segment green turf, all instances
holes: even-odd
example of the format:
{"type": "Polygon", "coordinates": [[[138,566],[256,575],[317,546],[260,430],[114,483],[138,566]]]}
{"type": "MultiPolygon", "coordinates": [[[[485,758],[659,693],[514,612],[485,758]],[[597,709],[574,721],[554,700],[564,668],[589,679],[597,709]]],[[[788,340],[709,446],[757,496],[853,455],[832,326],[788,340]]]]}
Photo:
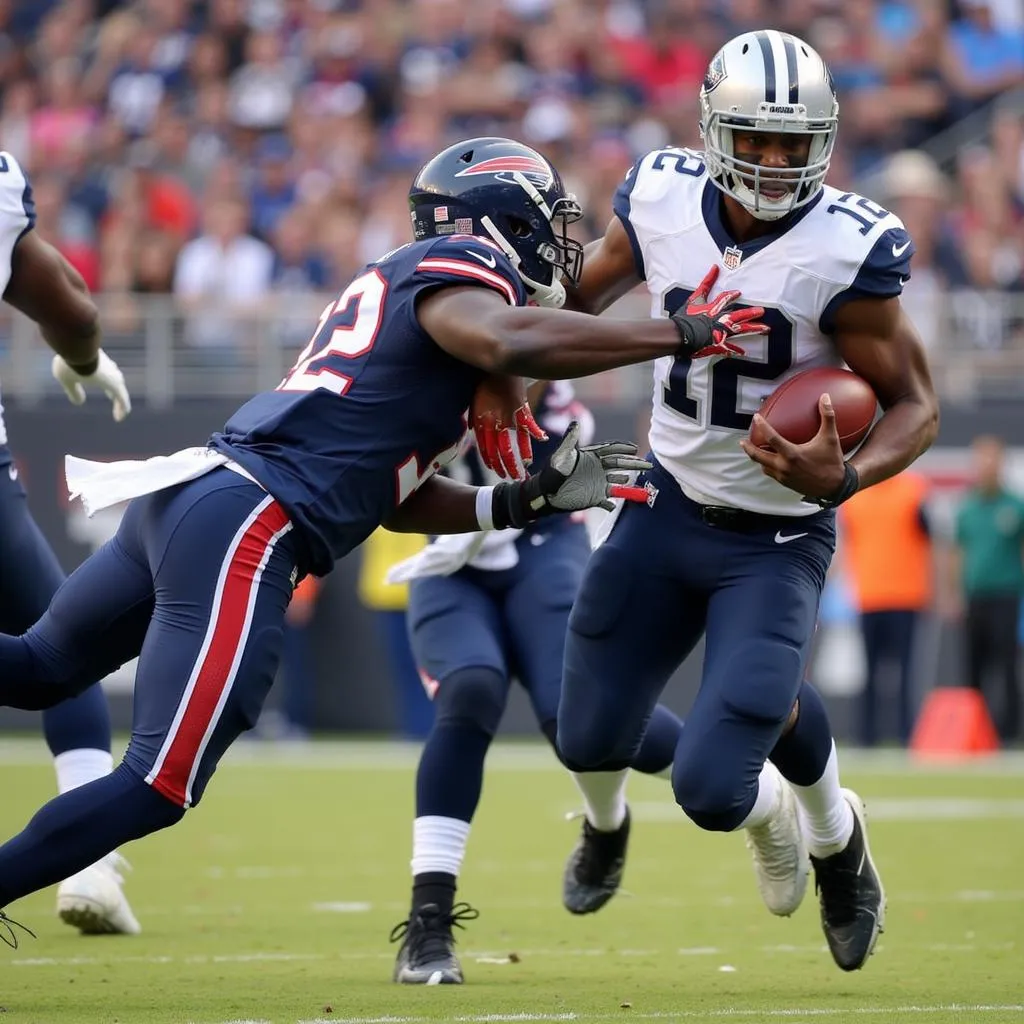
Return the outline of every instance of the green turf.
{"type": "MultiPolygon", "coordinates": [[[[665,781],[632,779],[635,828],[623,893],[598,915],[574,919],[560,907],[560,873],[579,826],[563,816],[578,805],[573,785],[542,749],[495,749],[459,895],[481,909],[459,943],[468,984],[462,987],[400,988],[389,983],[393,952],[386,936],[406,911],[414,760],[390,747],[324,747],[308,760],[251,743],[219,771],[201,808],[173,829],[126,849],[135,867],[128,890],[145,932],[139,938],[81,938],[55,920],[51,890],[7,908],[39,935],[0,955],[0,999],[4,1024],[221,1024],[228,1021],[394,1021],[631,1020],[833,1022],[1024,1022],[1024,766],[1020,760],[967,771],[912,772],[897,762],[855,762],[846,779],[867,799],[872,842],[889,894],[888,928],[866,970],[850,976],[837,971],[824,949],[812,893],[792,920],[773,919],[761,906],[741,836],[702,834],[674,810],[665,781]]],[[[53,772],[24,743],[0,743],[1,829],[12,834],[51,792],[53,772]]]]}

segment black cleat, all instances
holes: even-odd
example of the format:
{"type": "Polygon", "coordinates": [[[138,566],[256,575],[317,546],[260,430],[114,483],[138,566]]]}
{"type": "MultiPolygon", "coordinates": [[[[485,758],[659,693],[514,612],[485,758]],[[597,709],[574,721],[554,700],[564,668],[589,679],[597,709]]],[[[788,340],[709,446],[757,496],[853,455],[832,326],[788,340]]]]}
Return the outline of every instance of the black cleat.
{"type": "Polygon", "coordinates": [[[884,890],[870,853],[867,837],[864,805],[859,796],[846,788],[841,793],[852,807],[854,818],[853,832],[847,845],[841,852],[821,859],[811,856],[820,903],[822,927],[831,953],[837,965],[845,972],[861,969],[873,951],[879,935],[883,930],[886,905],[884,890]]]}
{"type": "Polygon", "coordinates": [[[596,912],[610,900],[621,884],[630,829],[630,815],[627,807],[626,815],[621,826],[613,832],[598,831],[584,818],[581,838],[567,861],[563,878],[563,904],[570,913],[581,914],[596,912]]]}
{"type": "Polygon", "coordinates": [[[461,922],[476,919],[480,914],[466,902],[455,904],[450,913],[444,914],[434,902],[416,908],[407,920],[395,926],[390,935],[389,942],[403,940],[397,957],[392,980],[403,984],[462,984],[464,980],[460,963],[454,952],[455,941],[452,931],[453,925],[462,928],[461,922]]]}

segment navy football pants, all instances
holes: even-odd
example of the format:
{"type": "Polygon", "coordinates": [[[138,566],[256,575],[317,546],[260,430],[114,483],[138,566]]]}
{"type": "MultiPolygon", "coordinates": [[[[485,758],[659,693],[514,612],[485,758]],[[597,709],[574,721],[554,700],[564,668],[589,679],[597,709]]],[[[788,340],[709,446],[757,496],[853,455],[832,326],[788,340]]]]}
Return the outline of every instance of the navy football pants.
{"type": "MultiPolygon", "coordinates": [[[[425,683],[435,702],[436,718],[422,754],[417,775],[416,816],[437,815],[471,822],[480,798],[485,756],[503,715],[513,674],[527,692],[541,732],[554,745],[567,623],[591,550],[585,526],[560,518],[529,530],[517,539],[518,563],[509,569],[489,571],[468,567],[454,574],[417,580],[411,585],[408,615],[411,643],[425,683]]],[[[654,774],[670,766],[682,725],[673,713],[659,705],[630,766],[654,774]]]]}
{"type": "MultiPolygon", "coordinates": [[[[6,447],[0,445],[0,632],[17,635],[29,629],[43,614],[66,577],[52,550],[29,511],[26,494],[6,447]]],[[[54,756],[72,749],[87,748],[109,750],[111,743],[111,726],[105,697],[98,683],[83,691],[78,697],[46,710],[43,715],[43,729],[49,748],[54,756]]]]}
{"type": "Polygon", "coordinates": [[[224,467],[191,482],[132,501],[114,538],[79,567],[60,588],[43,617],[22,637],[0,636],[0,703],[23,708],[46,708],[80,692],[92,681],[138,655],[132,735],[123,763],[171,802],[184,808],[196,804],[221,755],[241,732],[253,726],[274,678],[282,641],[282,620],[291,596],[296,559],[291,524],[280,505],[258,486],[224,467]]]}
{"type": "Polygon", "coordinates": [[[467,668],[487,668],[504,681],[504,691],[496,695],[498,716],[503,711],[512,675],[517,676],[526,690],[539,725],[553,722],[557,712],[566,624],[591,549],[584,525],[564,522],[546,529],[535,527],[517,540],[518,563],[510,569],[489,571],[468,567],[453,575],[422,578],[411,583],[407,619],[412,650],[429,691],[434,690],[453,674],[467,668]]]}
{"type": "Polygon", "coordinates": [[[673,789],[682,809],[702,827],[732,829],[746,817],[756,797],[758,774],[779,738],[799,692],[826,573],[834,547],[834,514],[820,513],[804,518],[768,518],[753,532],[742,533],[705,525],[698,506],[686,498],[670,475],[658,465],[640,478],[658,489],[653,505],[626,505],[610,536],[591,558],[569,624],[561,702],[558,715],[558,744],[565,762],[580,770],[608,770],[627,766],[640,744],[648,719],[668,679],[704,634],[706,646],[701,687],[684,724],[674,760],[673,789]]]}

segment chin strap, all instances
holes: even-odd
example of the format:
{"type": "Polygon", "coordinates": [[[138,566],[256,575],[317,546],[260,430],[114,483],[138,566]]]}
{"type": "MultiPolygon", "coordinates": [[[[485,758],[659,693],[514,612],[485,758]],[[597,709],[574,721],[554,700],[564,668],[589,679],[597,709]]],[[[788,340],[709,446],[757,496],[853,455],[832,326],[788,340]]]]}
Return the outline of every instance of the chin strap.
{"type": "Polygon", "coordinates": [[[515,268],[530,294],[531,299],[539,305],[548,308],[560,308],[565,304],[566,294],[564,287],[553,271],[553,282],[549,285],[542,284],[527,277],[521,270],[521,260],[519,255],[487,215],[481,218],[482,225],[494,241],[501,249],[515,268]]]}

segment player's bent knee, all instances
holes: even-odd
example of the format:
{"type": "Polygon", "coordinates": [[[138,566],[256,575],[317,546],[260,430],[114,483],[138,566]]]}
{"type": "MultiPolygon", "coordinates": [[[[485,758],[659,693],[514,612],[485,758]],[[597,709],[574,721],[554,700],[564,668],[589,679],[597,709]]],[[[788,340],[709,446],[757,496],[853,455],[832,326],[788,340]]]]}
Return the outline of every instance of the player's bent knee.
{"type": "Polygon", "coordinates": [[[455,722],[472,725],[491,737],[496,734],[505,708],[508,684],[503,674],[494,668],[480,666],[457,670],[440,682],[434,701],[436,709],[436,723],[455,722]]]}
{"type": "Polygon", "coordinates": [[[635,737],[624,727],[622,714],[617,706],[600,707],[600,702],[594,701],[589,706],[571,707],[565,704],[565,691],[563,687],[563,701],[559,708],[557,723],[556,750],[561,761],[570,771],[617,770],[628,767],[642,739],[642,733],[635,737]]]}
{"type": "Polygon", "coordinates": [[[749,787],[738,774],[715,768],[715,758],[707,751],[692,757],[677,757],[673,767],[672,784],[676,801],[687,816],[700,828],[710,831],[731,831],[738,827],[749,811],[750,798],[749,787]]]}
{"type": "Polygon", "coordinates": [[[582,715],[569,717],[559,714],[555,747],[560,760],[569,771],[615,771],[630,767],[634,755],[642,739],[642,734],[638,737],[631,737],[622,729],[620,720],[608,721],[582,715]]]}
{"type": "Polygon", "coordinates": [[[727,677],[718,685],[731,718],[747,719],[756,727],[760,725],[782,726],[792,713],[794,702],[799,692],[802,673],[801,655],[797,648],[783,641],[766,638],[753,638],[737,645],[734,655],[724,667],[727,677]]]}

